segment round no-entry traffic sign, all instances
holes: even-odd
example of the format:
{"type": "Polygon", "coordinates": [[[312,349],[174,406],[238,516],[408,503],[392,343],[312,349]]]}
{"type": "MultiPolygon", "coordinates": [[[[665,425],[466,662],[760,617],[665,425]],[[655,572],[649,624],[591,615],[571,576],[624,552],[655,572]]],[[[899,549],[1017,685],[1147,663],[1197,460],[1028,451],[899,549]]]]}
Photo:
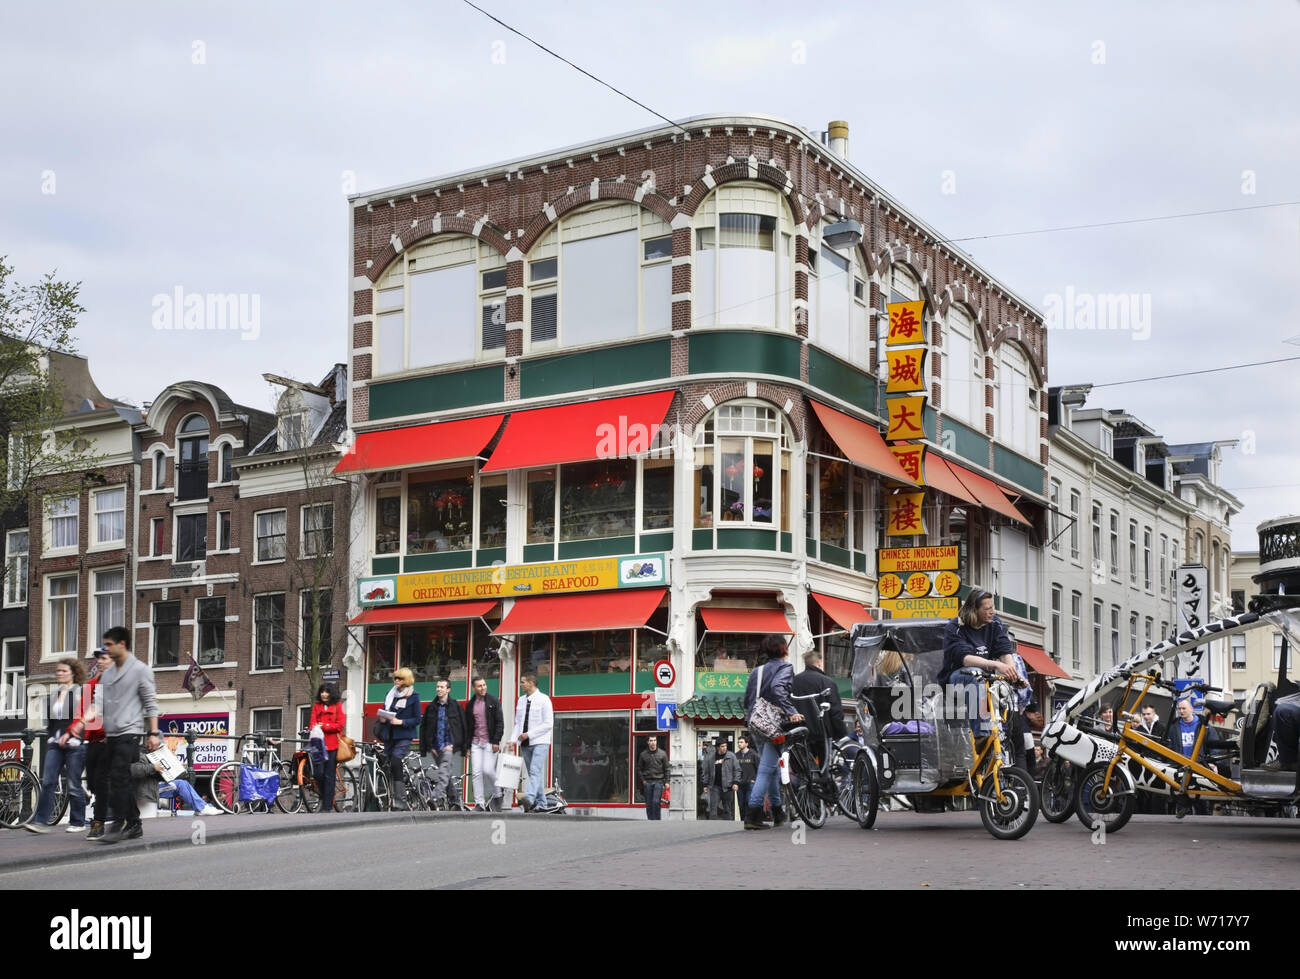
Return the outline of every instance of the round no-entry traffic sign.
{"type": "Polygon", "coordinates": [[[671,687],[675,682],[675,670],[669,660],[659,660],[654,665],[654,676],[656,683],[659,687],[671,687]]]}

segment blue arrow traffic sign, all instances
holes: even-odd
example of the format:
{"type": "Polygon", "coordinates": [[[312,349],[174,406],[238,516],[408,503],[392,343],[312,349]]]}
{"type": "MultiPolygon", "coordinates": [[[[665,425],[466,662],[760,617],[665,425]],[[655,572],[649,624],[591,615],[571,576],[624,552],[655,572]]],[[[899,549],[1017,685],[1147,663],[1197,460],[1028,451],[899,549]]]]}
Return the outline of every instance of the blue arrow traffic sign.
{"type": "Polygon", "coordinates": [[[678,720],[675,714],[675,709],[676,705],[671,703],[663,703],[658,705],[658,729],[662,731],[670,731],[677,730],[678,726],[678,720]]]}

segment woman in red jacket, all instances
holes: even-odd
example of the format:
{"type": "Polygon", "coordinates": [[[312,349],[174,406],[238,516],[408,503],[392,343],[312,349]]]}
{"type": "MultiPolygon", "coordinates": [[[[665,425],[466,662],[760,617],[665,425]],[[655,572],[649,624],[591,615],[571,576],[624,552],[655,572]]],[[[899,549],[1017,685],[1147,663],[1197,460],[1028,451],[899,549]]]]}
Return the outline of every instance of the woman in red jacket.
{"type": "Polygon", "coordinates": [[[322,683],[318,689],[309,722],[309,728],[319,724],[324,734],[326,753],[325,770],[321,777],[321,812],[332,812],[334,803],[338,740],[338,735],[344,731],[346,719],[337,688],[333,684],[322,683]]]}

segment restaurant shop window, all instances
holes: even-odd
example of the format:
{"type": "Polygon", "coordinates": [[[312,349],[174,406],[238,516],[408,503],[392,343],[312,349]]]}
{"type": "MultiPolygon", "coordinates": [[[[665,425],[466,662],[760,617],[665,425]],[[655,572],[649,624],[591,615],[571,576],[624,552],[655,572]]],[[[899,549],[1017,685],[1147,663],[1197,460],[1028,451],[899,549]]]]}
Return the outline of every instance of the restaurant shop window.
{"type": "Polygon", "coordinates": [[[407,494],[407,554],[414,554],[434,552],[468,550],[472,544],[473,514],[473,470],[466,468],[410,477],[407,494]]]}
{"type": "Polygon", "coordinates": [[[650,691],[654,686],[652,671],[654,662],[667,654],[664,638],[668,623],[668,607],[660,607],[654,611],[644,627],[637,629],[615,629],[522,635],[522,670],[537,672],[539,689],[555,697],[630,694],[636,691],[650,691]]]}
{"type": "Polygon", "coordinates": [[[805,530],[809,545],[808,552],[810,557],[846,566],[852,561],[857,570],[866,571],[872,535],[869,530],[869,483],[861,470],[834,456],[837,449],[823,437],[816,443],[815,452],[809,454],[805,477],[805,530]]]}
{"type": "Polygon", "coordinates": [[[556,766],[558,780],[570,804],[629,804],[631,800],[630,790],[632,741],[630,712],[626,710],[556,714],[554,733],[555,757],[552,764],[556,766]]]}
{"type": "Polygon", "coordinates": [[[761,643],[765,634],[755,633],[731,633],[710,631],[703,634],[695,659],[696,670],[711,673],[748,673],[766,659],[761,652],[761,643]]]}
{"type": "Polygon", "coordinates": [[[382,701],[392,683],[392,672],[401,666],[412,670],[422,700],[433,698],[437,679],[446,678],[451,682],[451,695],[460,701],[470,697],[469,679],[477,673],[487,680],[489,693],[499,697],[500,660],[488,628],[480,619],[410,624],[398,628],[370,627],[367,639],[369,653],[367,702],[382,701]]]}
{"type": "Polygon", "coordinates": [[[789,530],[789,484],[790,438],[779,411],[771,406],[755,402],[733,402],[720,407],[697,428],[694,471],[695,528],[708,528],[720,523],[745,524],[789,530]]]}
{"type": "MultiPolygon", "coordinates": [[[[528,472],[526,494],[528,544],[548,544],[557,540],[565,542],[634,536],[638,532],[671,530],[673,510],[673,459],[653,457],[641,459],[618,459],[566,464],[528,472]]],[[[504,529],[504,507],[500,523],[504,529]]]]}

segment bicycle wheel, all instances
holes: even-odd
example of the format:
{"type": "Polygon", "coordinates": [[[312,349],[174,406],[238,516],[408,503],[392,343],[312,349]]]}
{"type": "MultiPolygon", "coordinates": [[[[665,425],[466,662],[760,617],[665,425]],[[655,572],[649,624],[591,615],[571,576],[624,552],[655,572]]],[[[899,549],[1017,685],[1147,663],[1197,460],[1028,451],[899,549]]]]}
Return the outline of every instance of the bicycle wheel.
{"type": "MultiPolygon", "coordinates": [[[[996,838],[1002,840],[1016,840],[1027,834],[1035,823],[1039,810],[1039,799],[1036,785],[1028,773],[1018,767],[1001,767],[997,773],[1001,798],[980,798],[980,811],[982,820],[987,831],[996,838]]],[[[991,785],[986,781],[981,789],[991,789],[991,785]]]]}
{"type": "Polygon", "coordinates": [[[304,756],[297,759],[294,777],[295,787],[299,794],[299,811],[314,813],[318,812],[320,808],[320,788],[319,784],[313,775],[310,760],[304,756]]]}
{"type": "Polygon", "coordinates": [[[859,752],[855,760],[851,780],[855,814],[859,827],[865,830],[871,829],[877,817],[880,799],[878,777],[868,752],[864,749],[859,752]]]}
{"type": "Polygon", "coordinates": [[[10,828],[18,828],[29,822],[35,814],[40,794],[40,783],[33,772],[23,764],[16,762],[7,762],[0,765],[0,824],[10,828]]]}
{"type": "Polygon", "coordinates": [[[297,782],[297,775],[291,762],[282,760],[277,765],[276,770],[280,778],[279,788],[275,801],[276,808],[285,813],[302,812],[303,803],[297,782]]]}
{"type": "Polygon", "coordinates": [[[235,814],[249,811],[249,804],[241,801],[239,796],[240,792],[241,763],[235,759],[221,764],[211,775],[211,793],[214,804],[227,814],[235,814]]]}
{"type": "Polygon", "coordinates": [[[1079,821],[1089,830],[1104,828],[1105,832],[1117,832],[1129,821],[1135,808],[1135,800],[1133,794],[1121,794],[1113,790],[1122,785],[1117,775],[1107,786],[1106,773],[1109,763],[1101,762],[1089,766],[1077,783],[1075,794],[1075,813],[1079,821]]]}
{"type": "Polygon", "coordinates": [[[63,770],[59,774],[56,786],[53,808],[49,821],[51,825],[57,824],[61,821],[69,806],[69,796],[67,771],[63,770]]]}
{"type": "Polygon", "coordinates": [[[1040,791],[1040,804],[1043,816],[1049,823],[1058,824],[1067,821],[1075,810],[1073,771],[1063,759],[1055,758],[1050,761],[1042,781],[1040,791]]]}
{"type": "Polygon", "coordinates": [[[342,765],[338,765],[336,771],[334,812],[356,812],[358,808],[359,792],[358,778],[354,771],[342,765]]]}
{"type": "Polygon", "coordinates": [[[369,791],[366,803],[366,811],[390,811],[392,806],[392,796],[389,775],[383,768],[377,768],[374,773],[375,777],[373,784],[368,787],[369,791]]]}
{"type": "Polygon", "coordinates": [[[818,774],[814,761],[806,745],[796,744],[791,749],[789,755],[790,781],[794,804],[800,816],[809,827],[816,829],[824,826],[828,817],[828,808],[825,802],[817,792],[814,781],[818,774]]]}
{"type": "Polygon", "coordinates": [[[836,785],[836,809],[847,818],[856,820],[856,810],[852,786],[852,765],[846,759],[840,747],[833,747],[828,766],[828,773],[836,785]]]}

